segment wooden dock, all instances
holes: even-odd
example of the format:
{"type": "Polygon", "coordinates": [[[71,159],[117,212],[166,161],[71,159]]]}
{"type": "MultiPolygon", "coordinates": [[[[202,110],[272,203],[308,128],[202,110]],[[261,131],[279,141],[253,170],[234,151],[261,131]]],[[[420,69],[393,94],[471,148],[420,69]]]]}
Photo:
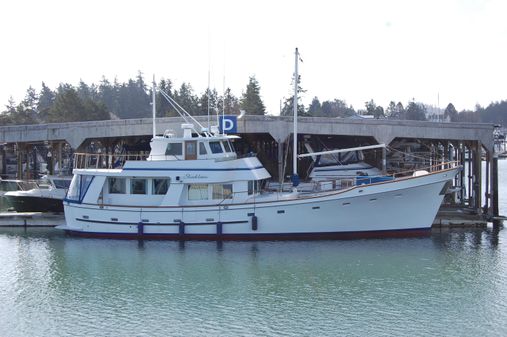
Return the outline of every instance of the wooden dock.
{"type": "Polygon", "coordinates": [[[5,227],[53,227],[65,224],[65,219],[63,213],[61,214],[34,212],[19,213],[13,212],[2,212],[0,215],[0,228],[5,227]]]}

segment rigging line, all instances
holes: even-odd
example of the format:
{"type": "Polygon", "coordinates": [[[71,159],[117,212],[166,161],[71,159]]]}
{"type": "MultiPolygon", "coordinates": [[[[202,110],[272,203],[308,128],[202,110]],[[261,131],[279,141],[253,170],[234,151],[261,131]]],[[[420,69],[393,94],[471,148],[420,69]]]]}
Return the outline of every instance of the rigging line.
{"type": "MultiPolygon", "coordinates": [[[[202,129],[204,128],[202,124],[200,123],[192,116],[182,107],[172,98],[165,92],[163,90],[159,90],[161,93],[177,111],[180,116],[186,121],[184,122],[188,122],[185,116],[177,110],[177,109],[173,104],[173,103],[179,107],[184,114],[194,122],[202,129]]],[[[201,132],[194,128],[193,129],[197,134],[201,134],[199,133],[201,132]]]]}
{"type": "Polygon", "coordinates": [[[391,151],[401,153],[407,156],[410,156],[414,158],[421,159],[426,161],[431,159],[428,157],[424,157],[412,154],[413,153],[404,152],[396,149],[389,146],[386,147],[386,148],[391,151]]]}

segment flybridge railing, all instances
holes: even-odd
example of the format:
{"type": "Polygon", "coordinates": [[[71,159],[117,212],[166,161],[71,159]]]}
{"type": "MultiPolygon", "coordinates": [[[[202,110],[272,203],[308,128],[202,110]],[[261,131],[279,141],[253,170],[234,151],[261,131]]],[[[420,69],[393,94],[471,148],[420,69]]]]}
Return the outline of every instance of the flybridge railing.
{"type": "MultiPolygon", "coordinates": [[[[365,185],[392,181],[396,179],[408,178],[420,176],[440,171],[451,169],[459,166],[459,161],[451,161],[449,162],[443,162],[429,166],[419,167],[417,169],[398,171],[381,175],[367,176],[369,175],[360,175],[349,177],[339,177],[316,181],[312,181],[308,183],[303,183],[297,188],[302,192],[314,192],[335,190],[339,190],[361,185],[365,185]]],[[[287,192],[292,190],[292,183],[287,183],[281,184],[275,183],[271,183],[266,186],[267,190],[276,191],[283,191],[287,192]]]]}
{"type": "Polygon", "coordinates": [[[150,154],[146,153],[124,154],[106,154],[98,153],[94,154],[88,153],[74,153],[74,159],[73,168],[78,169],[105,169],[122,168],[126,161],[139,161],[146,160],[150,154]]]}

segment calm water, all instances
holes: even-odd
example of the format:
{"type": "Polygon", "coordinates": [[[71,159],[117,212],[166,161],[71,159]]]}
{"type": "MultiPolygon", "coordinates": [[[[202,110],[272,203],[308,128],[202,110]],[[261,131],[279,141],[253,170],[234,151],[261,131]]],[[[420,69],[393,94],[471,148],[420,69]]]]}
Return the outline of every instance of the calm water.
{"type": "MultiPolygon", "coordinates": [[[[21,229],[4,229],[0,231],[0,336],[104,336],[281,335],[285,336],[390,335],[507,336],[507,229],[496,233],[491,229],[455,231],[433,234],[430,238],[348,241],[228,243],[189,242],[182,245],[176,242],[146,242],[66,238],[56,229],[29,229],[25,231],[21,229]]],[[[501,196],[502,215],[507,213],[507,200],[501,196]]],[[[501,191],[507,189],[507,174],[501,177],[501,191]]],[[[501,161],[501,172],[507,172],[507,161],[501,161]]]]}

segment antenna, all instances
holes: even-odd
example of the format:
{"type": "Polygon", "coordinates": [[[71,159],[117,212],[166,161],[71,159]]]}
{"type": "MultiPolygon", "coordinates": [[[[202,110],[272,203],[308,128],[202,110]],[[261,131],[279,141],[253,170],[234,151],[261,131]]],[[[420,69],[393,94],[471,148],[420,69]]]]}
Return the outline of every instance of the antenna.
{"type": "Polygon", "coordinates": [[[156,87],[155,76],[153,73],[152,94],[152,118],[153,134],[153,138],[157,137],[156,136],[156,87]]]}
{"type": "Polygon", "coordinates": [[[210,79],[211,55],[210,50],[211,46],[210,39],[210,34],[209,23],[208,26],[208,77],[207,96],[207,114],[208,130],[210,130],[210,79]]]}
{"type": "Polygon", "coordinates": [[[222,107],[222,134],[225,134],[224,126],[225,114],[225,74],[225,43],[224,46],[224,55],[223,74],[223,88],[222,107]]]}

